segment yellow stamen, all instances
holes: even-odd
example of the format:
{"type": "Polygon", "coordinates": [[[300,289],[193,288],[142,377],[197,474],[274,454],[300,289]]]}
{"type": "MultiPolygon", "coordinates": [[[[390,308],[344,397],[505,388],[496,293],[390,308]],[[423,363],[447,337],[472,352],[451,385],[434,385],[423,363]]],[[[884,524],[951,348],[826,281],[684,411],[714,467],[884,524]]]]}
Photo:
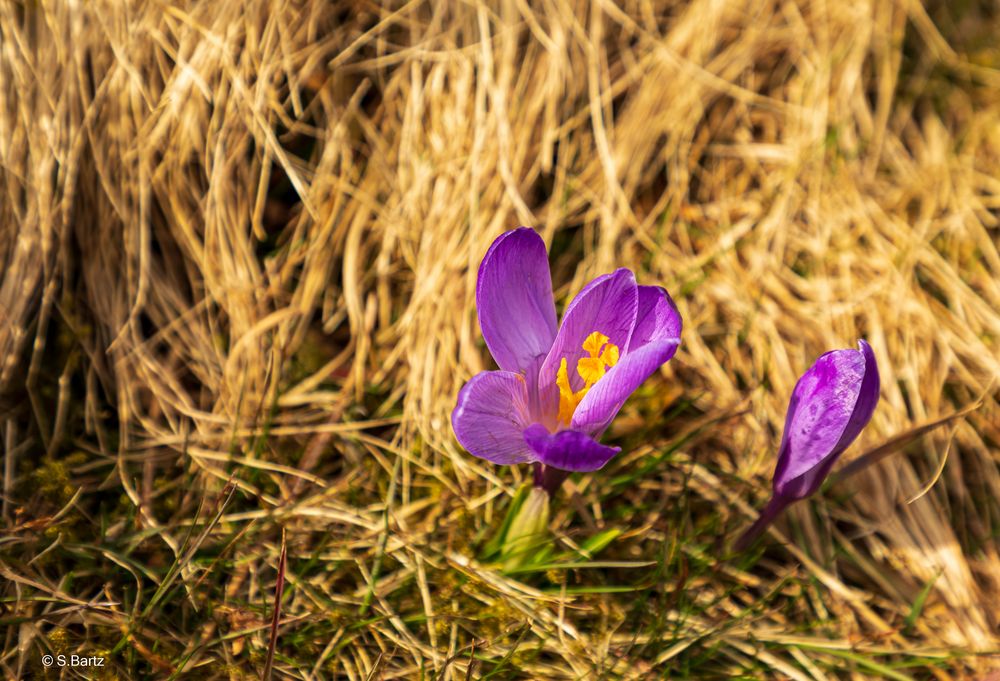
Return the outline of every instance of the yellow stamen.
{"type": "Polygon", "coordinates": [[[556,383],[560,393],[558,420],[560,422],[569,425],[573,412],[585,393],[585,390],[575,393],[570,386],[567,367],[567,360],[562,358],[557,375],[556,383]]]}
{"type": "Polygon", "coordinates": [[[584,381],[584,387],[577,391],[573,391],[569,381],[568,367],[566,358],[562,358],[557,374],[556,382],[560,395],[558,417],[559,422],[568,426],[577,406],[593,385],[605,375],[607,369],[616,365],[620,357],[619,347],[609,342],[609,337],[596,331],[587,336],[581,348],[590,356],[578,360],[576,369],[578,374],[584,381]]]}
{"type": "Polygon", "coordinates": [[[588,335],[583,344],[582,349],[590,354],[591,357],[598,357],[601,349],[609,340],[608,336],[596,331],[588,335]]]}
{"type": "Polygon", "coordinates": [[[605,373],[605,364],[601,357],[588,357],[579,359],[577,366],[577,371],[580,376],[586,383],[591,385],[597,382],[605,373]]]}

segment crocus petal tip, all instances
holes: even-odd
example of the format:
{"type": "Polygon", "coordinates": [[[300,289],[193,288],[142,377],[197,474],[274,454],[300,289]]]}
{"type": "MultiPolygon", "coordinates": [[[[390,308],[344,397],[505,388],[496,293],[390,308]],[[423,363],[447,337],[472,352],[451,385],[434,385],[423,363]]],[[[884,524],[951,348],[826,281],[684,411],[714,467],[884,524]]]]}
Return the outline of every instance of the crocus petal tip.
{"type": "Polygon", "coordinates": [[[523,227],[506,232],[497,238],[488,249],[479,267],[476,288],[476,308],[483,337],[493,357],[502,370],[525,372],[537,357],[548,352],[556,333],[557,324],[547,252],[542,237],[530,228],[523,227]]]}
{"type": "Polygon", "coordinates": [[[575,430],[561,430],[551,434],[543,424],[533,424],[524,430],[524,439],[533,452],[538,461],[548,466],[566,471],[579,472],[589,472],[598,470],[620,452],[621,448],[602,445],[585,433],[575,430]]]}

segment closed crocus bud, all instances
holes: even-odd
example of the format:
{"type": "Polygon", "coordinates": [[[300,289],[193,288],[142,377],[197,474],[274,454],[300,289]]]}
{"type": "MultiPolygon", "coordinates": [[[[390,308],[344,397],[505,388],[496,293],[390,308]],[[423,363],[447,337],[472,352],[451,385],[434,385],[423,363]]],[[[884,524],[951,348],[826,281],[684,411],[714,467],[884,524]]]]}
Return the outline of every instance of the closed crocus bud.
{"type": "Polygon", "coordinates": [[[797,382],[790,401],[773,481],[773,497],[758,519],[735,544],[735,550],[741,550],[749,546],[788,505],[813,494],[818,490],[841,454],[857,437],[870,420],[879,398],[880,384],[876,361],[869,343],[859,339],[859,350],[845,349],[828,352],[821,356],[797,382]]]}

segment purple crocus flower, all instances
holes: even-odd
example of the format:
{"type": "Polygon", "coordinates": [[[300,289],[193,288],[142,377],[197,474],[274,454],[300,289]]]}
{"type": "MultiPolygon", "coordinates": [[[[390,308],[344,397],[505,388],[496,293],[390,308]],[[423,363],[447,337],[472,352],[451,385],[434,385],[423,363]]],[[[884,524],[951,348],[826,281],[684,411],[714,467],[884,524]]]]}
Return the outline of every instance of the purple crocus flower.
{"type": "Polygon", "coordinates": [[[500,370],[482,372],[471,378],[460,391],[451,420],[457,439],[471,454],[498,464],[536,463],[536,484],[552,492],[570,471],[594,471],[604,466],[621,448],[602,445],[598,440],[632,392],[677,351],[682,322],[673,301],[662,287],[637,285],[633,272],[622,268],[594,279],[569,303],[558,328],[546,249],[542,238],[529,227],[506,232],[494,241],[480,265],[476,293],[477,311],[483,337],[500,370]]]}
{"type": "Polygon", "coordinates": [[[758,519],[735,544],[736,551],[745,548],[790,504],[813,494],[818,490],[840,455],[857,437],[870,420],[879,398],[880,381],[874,353],[866,341],[858,340],[859,350],[846,349],[824,353],[797,382],[790,401],[773,481],[773,497],[758,519]]]}

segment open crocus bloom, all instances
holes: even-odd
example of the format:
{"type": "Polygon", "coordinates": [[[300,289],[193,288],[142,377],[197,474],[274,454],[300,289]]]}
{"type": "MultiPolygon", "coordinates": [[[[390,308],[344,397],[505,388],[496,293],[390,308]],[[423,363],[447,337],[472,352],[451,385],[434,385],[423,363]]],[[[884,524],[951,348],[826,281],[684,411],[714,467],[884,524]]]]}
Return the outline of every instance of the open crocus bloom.
{"type": "Polygon", "coordinates": [[[638,285],[632,272],[622,268],[594,279],[568,304],[558,329],[546,250],[541,237],[530,228],[519,228],[497,237],[479,267],[476,297],[478,316],[484,339],[500,370],[483,372],[470,379],[460,391],[451,419],[457,439],[470,453],[498,464],[537,462],[563,471],[592,471],[602,468],[621,449],[600,444],[598,440],[631,393],[676,352],[681,329],[680,315],[664,288],[638,285]]]}
{"type": "Polygon", "coordinates": [[[773,497],[758,519],[736,543],[735,548],[739,550],[747,546],[790,504],[813,494],[818,490],[842,452],[855,440],[871,418],[879,398],[880,380],[874,353],[867,342],[859,340],[859,348],[830,351],[822,355],[798,380],[790,400],[773,480],[773,497]]]}

